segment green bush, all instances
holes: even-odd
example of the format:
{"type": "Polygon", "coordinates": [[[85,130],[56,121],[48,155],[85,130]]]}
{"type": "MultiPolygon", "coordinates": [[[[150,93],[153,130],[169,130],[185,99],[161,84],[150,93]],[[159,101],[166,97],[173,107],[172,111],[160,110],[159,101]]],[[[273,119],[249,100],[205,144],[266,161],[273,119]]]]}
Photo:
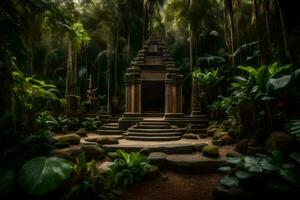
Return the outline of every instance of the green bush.
{"type": "Polygon", "coordinates": [[[111,200],[115,199],[120,193],[120,191],[116,189],[112,177],[108,176],[101,175],[98,170],[95,161],[93,160],[89,162],[86,161],[86,157],[84,153],[82,153],[76,158],[76,162],[74,166],[74,171],[75,173],[73,178],[64,190],[65,194],[64,195],[65,199],[76,200],[87,199],[87,200],[91,199],[96,199],[111,200]]]}
{"type": "Polygon", "coordinates": [[[220,183],[228,187],[233,187],[242,186],[255,188],[255,184],[259,183],[271,191],[283,192],[283,193],[292,191],[300,187],[300,152],[293,152],[285,156],[282,152],[278,151],[274,151],[272,156],[268,156],[260,154],[257,154],[257,156],[233,157],[228,158],[227,161],[231,165],[219,168],[220,171],[228,172],[228,174],[221,179],[220,183]]]}
{"type": "Polygon", "coordinates": [[[126,186],[140,180],[145,175],[147,171],[150,167],[149,160],[143,155],[138,152],[133,152],[129,154],[123,151],[119,150],[118,150],[115,155],[114,157],[116,158],[111,166],[110,174],[114,179],[115,183],[120,186],[126,186]]]}

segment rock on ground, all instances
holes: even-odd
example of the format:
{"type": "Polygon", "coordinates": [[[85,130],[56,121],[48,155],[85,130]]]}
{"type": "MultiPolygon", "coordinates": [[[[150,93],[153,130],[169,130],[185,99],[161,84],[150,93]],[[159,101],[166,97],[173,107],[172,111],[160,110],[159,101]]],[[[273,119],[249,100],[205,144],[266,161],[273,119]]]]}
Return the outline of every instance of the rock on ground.
{"type": "Polygon", "coordinates": [[[75,134],[68,134],[64,135],[59,135],[53,136],[54,141],[59,142],[67,142],[71,144],[79,144],[80,142],[80,136],[79,136],[75,134]]]}
{"type": "Polygon", "coordinates": [[[219,147],[214,145],[206,145],[208,146],[204,146],[202,150],[202,154],[205,156],[213,158],[215,158],[219,156],[219,147]]]}
{"type": "Polygon", "coordinates": [[[92,160],[92,159],[96,160],[100,160],[105,158],[106,153],[104,149],[98,145],[83,145],[81,148],[85,153],[88,160],[92,160]]]}
{"type": "Polygon", "coordinates": [[[275,150],[279,150],[288,151],[293,150],[295,146],[295,142],[293,138],[287,133],[278,131],[276,131],[271,133],[266,141],[266,145],[268,153],[269,152],[271,152],[275,150]]]}
{"type": "Polygon", "coordinates": [[[97,168],[101,174],[105,174],[109,172],[110,171],[110,167],[113,163],[114,162],[106,161],[102,163],[97,167],[97,168]]]}
{"type": "Polygon", "coordinates": [[[60,149],[55,149],[50,152],[50,155],[53,156],[60,157],[66,159],[70,161],[75,162],[76,158],[82,153],[84,152],[78,147],[68,147],[70,148],[60,149]]]}
{"type": "Polygon", "coordinates": [[[162,152],[153,152],[149,154],[148,158],[151,164],[156,165],[161,167],[165,165],[166,161],[167,154],[162,152]]]}
{"type": "Polygon", "coordinates": [[[88,136],[87,135],[87,130],[85,128],[81,128],[77,130],[76,134],[82,137],[88,136]]]}

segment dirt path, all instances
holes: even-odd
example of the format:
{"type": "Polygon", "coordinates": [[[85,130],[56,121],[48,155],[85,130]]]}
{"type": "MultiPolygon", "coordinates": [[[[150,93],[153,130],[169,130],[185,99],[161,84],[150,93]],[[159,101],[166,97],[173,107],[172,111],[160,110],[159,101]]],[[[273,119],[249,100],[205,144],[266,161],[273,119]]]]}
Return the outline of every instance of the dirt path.
{"type": "Polygon", "coordinates": [[[216,185],[221,177],[221,175],[217,174],[194,175],[186,174],[181,174],[173,172],[168,171],[161,174],[163,175],[152,180],[144,181],[140,183],[135,184],[126,188],[121,196],[120,200],[201,200],[213,200],[212,193],[213,189],[216,185]],[[165,181],[162,177],[168,177],[165,181]]]}

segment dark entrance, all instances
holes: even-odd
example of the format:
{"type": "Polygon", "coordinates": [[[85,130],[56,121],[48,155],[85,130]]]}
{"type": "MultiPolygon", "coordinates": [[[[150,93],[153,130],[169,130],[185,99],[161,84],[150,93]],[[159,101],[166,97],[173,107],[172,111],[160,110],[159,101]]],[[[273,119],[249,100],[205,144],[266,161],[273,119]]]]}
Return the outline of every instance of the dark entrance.
{"type": "Polygon", "coordinates": [[[162,115],[165,111],[165,107],[164,109],[165,103],[165,86],[164,81],[142,81],[142,91],[141,95],[142,105],[142,113],[151,113],[155,114],[162,113],[162,115]]]}

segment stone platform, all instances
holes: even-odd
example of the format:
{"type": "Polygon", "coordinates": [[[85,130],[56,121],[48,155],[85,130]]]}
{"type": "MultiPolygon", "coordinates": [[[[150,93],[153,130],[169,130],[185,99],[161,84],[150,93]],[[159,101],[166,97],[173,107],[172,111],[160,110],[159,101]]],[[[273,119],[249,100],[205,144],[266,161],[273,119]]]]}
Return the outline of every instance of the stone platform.
{"type": "Polygon", "coordinates": [[[140,141],[124,139],[124,135],[101,135],[89,132],[84,136],[79,136],[74,133],[55,135],[54,139],[62,144],[63,141],[71,144],[66,146],[61,146],[55,149],[51,153],[51,155],[62,157],[69,160],[74,161],[77,156],[82,152],[86,153],[89,159],[94,159],[100,161],[104,159],[109,160],[106,156],[108,152],[114,152],[118,150],[122,150],[128,152],[139,152],[147,156],[151,163],[152,164],[157,165],[161,168],[165,168],[183,172],[200,174],[205,173],[216,172],[218,167],[222,166],[225,162],[228,153],[234,151],[234,145],[228,145],[217,148],[217,154],[209,157],[205,154],[205,148],[211,146],[211,138],[201,139],[189,139],[183,138],[176,141],[140,141]]]}

